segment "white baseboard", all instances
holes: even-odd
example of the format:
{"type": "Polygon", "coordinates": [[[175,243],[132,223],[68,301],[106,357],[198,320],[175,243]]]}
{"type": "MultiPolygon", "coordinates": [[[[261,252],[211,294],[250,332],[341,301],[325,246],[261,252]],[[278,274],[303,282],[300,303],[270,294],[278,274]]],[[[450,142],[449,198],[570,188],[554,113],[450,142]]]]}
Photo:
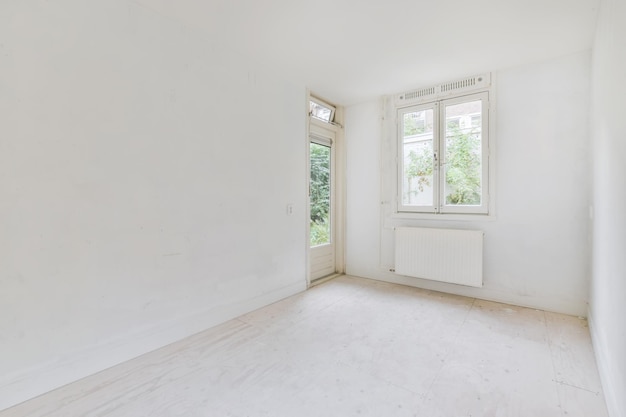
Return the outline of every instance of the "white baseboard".
{"type": "Polygon", "coordinates": [[[247,313],[305,290],[307,285],[304,280],[300,283],[292,284],[257,297],[210,309],[202,313],[166,322],[109,340],[98,345],[77,351],[52,361],[39,364],[28,369],[0,377],[0,411],[50,391],[167,345],[247,313]]]}
{"type": "Polygon", "coordinates": [[[347,273],[349,275],[404,285],[463,296],[513,305],[559,313],[580,317],[585,317],[587,313],[587,305],[585,301],[557,299],[551,297],[529,296],[525,296],[486,287],[478,288],[452,284],[404,276],[390,272],[386,269],[381,268],[379,272],[349,270],[347,273]]]}
{"type": "Polygon", "coordinates": [[[610,417],[626,417],[626,402],[624,399],[624,393],[626,393],[626,386],[616,388],[615,383],[619,384],[623,379],[615,373],[620,371],[612,365],[611,355],[604,348],[606,339],[603,334],[601,329],[595,325],[594,318],[590,309],[588,313],[588,321],[592,342],[605,400],[610,417]]]}

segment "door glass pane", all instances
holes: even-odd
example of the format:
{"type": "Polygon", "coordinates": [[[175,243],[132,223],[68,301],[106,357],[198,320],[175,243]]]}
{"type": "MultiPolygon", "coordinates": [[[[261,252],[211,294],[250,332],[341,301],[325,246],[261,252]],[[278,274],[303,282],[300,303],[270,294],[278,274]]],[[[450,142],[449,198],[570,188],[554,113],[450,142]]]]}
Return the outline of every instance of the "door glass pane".
{"type": "Polygon", "coordinates": [[[402,199],[403,205],[420,206],[433,206],[433,200],[433,108],[424,110],[404,113],[402,119],[403,124],[402,143],[403,172],[402,185],[402,199]]]}
{"type": "Polygon", "coordinates": [[[330,174],[331,158],[331,147],[310,142],[310,164],[311,168],[310,179],[310,242],[311,246],[316,246],[331,243],[331,238],[330,228],[331,224],[330,213],[331,178],[330,174]]]}
{"type": "Polygon", "coordinates": [[[469,102],[446,106],[445,111],[446,128],[445,135],[445,155],[444,166],[445,172],[444,191],[445,205],[481,205],[482,173],[482,100],[477,100],[469,102]]]}

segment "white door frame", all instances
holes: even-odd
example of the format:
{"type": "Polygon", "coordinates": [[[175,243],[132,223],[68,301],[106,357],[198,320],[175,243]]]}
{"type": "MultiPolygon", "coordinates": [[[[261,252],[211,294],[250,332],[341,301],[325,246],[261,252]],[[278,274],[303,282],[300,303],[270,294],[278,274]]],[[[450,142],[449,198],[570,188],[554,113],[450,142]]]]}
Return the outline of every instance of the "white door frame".
{"type": "MultiPolygon", "coordinates": [[[[314,124],[310,125],[309,145],[311,150],[315,146],[328,149],[329,153],[329,186],[330,190],[329,201],[329,211],[328,215],[330,222],[329,226],[330,231],[327,242],[317,246],[310,247],[310,265],[309,274],[311,282],[327,277],[337,272],[335,259],[336,253],[335,249],[336,241],[335,213],[337,205],[335,199],[335,194],[336,188],[335,184],[336,174],[335,170],[336,158],[335,152],[336,136],[333,130],[314,124]]],[[[309,196],[309,208],[311,207],[310,202],[311,196],[309,196]]],[[[313,188],[309,187],[309,195],[313,188]]]]}
{"type": "MultiPolygon", "coordinates": [[[[333,185],[334,189],[331,193],[334,197],[331,201],[333,216],[332,223],[333,227],[335,260],[335,274],[341,274],[345,272],[345,157],[344,134],[342,125],[343,119],[343,109],[336,105],[335,118],[336,123],[326,123],[310,116],[307,117],[306,154],[306,202],[306,256],[307,264],[306,269],[307,285],[310,286],[312,282],[311,277],[310,219],[310,207],[309,196],[310,174],[310,137],[317,132],[318,135],[325,130],[334,133],[334,139],[332,149],[332,153],[334,161],[331,174],[334,178],[333,185]]],[[[307,93],[306,111],[309,112],[310,93],[307,93]]]]}

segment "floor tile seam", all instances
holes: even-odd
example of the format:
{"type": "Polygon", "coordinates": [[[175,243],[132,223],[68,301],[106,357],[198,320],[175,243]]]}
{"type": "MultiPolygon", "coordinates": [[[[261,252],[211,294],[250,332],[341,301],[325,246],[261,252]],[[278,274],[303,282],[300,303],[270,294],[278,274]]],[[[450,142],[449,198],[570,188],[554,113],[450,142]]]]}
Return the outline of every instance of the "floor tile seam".
{"type": "MultiPolygon", "coordinates": [[[[554,352],[548,326],[548,321],[545,310],[541,310],[544,324],[545,336],[546,344],[547,344],[550,356],[550,362],[552,365],[553,378],[552,381],[558,384],[557,380],[557,376],[556,365],[554,359],[554,352]]],[[[562,396],[560,391],[556,388],[556,397],[558,402],[558,406],[562,416],[565,417],[566,412],[563,406],[562,396]]]]}
{"type": "MultiPolygon", "coordinates": [[[[159,375],[156,381],[152,378],[143,382],[139,385],[133,384],[131,388],[123,391],[115,398],[122,398],[129,395],[135,395],[137,398],[164,390],[169,391],[171,385],[177,385],[186,380],[193,380],[197,377],[203,375],[205,371],[203,367],[195,367],[180,375],[175,375],[177,369],[172,369],[168,366],[166,372],[159,375]],[[175,377],[171,379],[173,373],[175,377]],[[166,379],[169,375],[170,379],[166,379]]],[[[133,405],[134,401],[120,404],[119,406],[133,405]]],[[[106,402],[110,402],[110,398],[107,396],[106,402]]]]}
{"type": "MultiPolygon", "coordinates": [[[[262,385],[262,386],[267,387],[264,383],[264,378],[269,375],[273,375],[274,371],[272,369],[274,365],[272,367],[264,370],[260,374],[256,375],[256,381],[249,381],[240,388],[236,388],[238,390],[238,396],[242,397],[246,397],[257,388],[262,385]]],[[[316,378],[318,378],[328,372],[328,370],[319,370],[314,375],[304,386],[299,388],[292,393],[293,396],[299,395],[303,392],[306,392],[310,386],[314,384],[316,378]]],[[[228,409],[232,407],[231,403],[231,399],[227,400],[222,399],[218,400],[220,404],[218,410],[226,410],[230,413],[233,413],[228,409]]],[[[297,361],[295,362],[290,359],[285,359],[281,363],[289,365],[297,366],[297,361]]],[[[240,414],[231,414],[233,416],[244,417],[240,414]]]]}
{"type": "Polygon", "coordinates": [[[387,282],[388,281],[380,281],[371,279],[363,279],[368,281],[372,281],[372,283],[366,283],[360,284],[359,288],[354,291],[354,295],[359,295],[368,291],[368,290],[377,291],[389,289],[390,290],[399,291],[403,292],[406,291],[421,293],[423,290],[425,295],[429,291],[421,288],[403,284],[387,282]]]}
{"type": "MultiPolygon", "coordinates": [[[[286,329],[300,325],[301,323],[312,319],[316,317],[316,315],[334,306],[348,298],[353,296],[355,294],[350,294],[348,295],[340,295],[338,298],[324,306],[312,312],[305,314],[300,318],[292,322],[285,326],[285,330],[286,329]]],[[[321,284],[322,287],[325,284],[321,284]]]]}
{"type": "Polygon", "coordinates": [[[31,417],[47,417],[52,416],[51,411],[44,412],[46,414],[40,414],[45,407],[40,405],[35,407],[25,405],[26,401],[7,408],[0,409],[0,417],[17,417],[24,416],[27,414],[16,414],[21,408],[25,408],[29,411],[28,416],[31,417]]]}
{"type": "MultiPolygon", "coordinates": [[[[75,384],[83,384],[87,383],[92,379],[97,378],[118,368],[127,366],[131,363],[134,364],[121,373],[115,372],[111,377],[107,377],[100,385],[110,386],[120,382],[130,376],[139,369],[140,370],[153,365],[156,360],[160,363],[164,360],[176,356],[179,352],[170,352],[169,348],[181,343],[187,339],[194,339],[194,344],[203,343],[195,339],[199,337],[204,332],[212,328],[209,328],[182,339],[143,354],[120,363],[101,370],[61,386],[55,388],[23,402],[6,409],[0,410],[0,415],[6,411],[20,406],[29,401],[33,401],[41,397],[66,389],[75,384]],[[147,364],[140,364],[140,360],[149,358],[153,359],[147,364]]],[[[78,401],[82,401],[87,394],[82,392],[79,394],[71,394],[66,399],[66,405],[72,404],[78,401]]],[[[185,346],[182,350],[188,350],[190,346],[185,346]]],[[[45,414],[46,416],[52,414],[45,414]]]]}
{"type": "Polygon", "coordinates": [[[236,318],[232,320],[237,321],[243,324],[248,325],[253,325],[253,324],[246,321],[240,316],[241,317],[236,317],[236,318]]]}
{"type": "MultiPolygon", "coordinates": [[[[324,368],[316,369],[312,374],[308,375],[307,382],[303,386],[292,392],[292,397],[302,399],[302,395],[306,395],[311,389],[311,387],[315,386],[319,386],[320,381],[325,377],[332,374],[336,371],[336,366],[332,368],[324,368]]],[[[348,364],[339,360],[334,363],[337,365],[344,365],[354,370],[361,372],[360,370],[348,364]]],[[[244,390],[246,394],[255,387],[249,387],[244,390]]]]}
{"type": "MultiPolygon", "coordinates": [[[[317,317],[313,314],[304,317],[299,321],[290,323],[279,327],[273,327],[265,325],[249,324],[250,326],[260,330],[260,334],[253,340],[249,341],[253,343],[257,343],[262,346],[275,349],[278,351],[287,352],[281,341],[277,341],[273,338],[269,337],[269,333],[272,332],[282,334],[289,332],[293,327],[301,327],[306,322],[316,318],[317,317]]],[[[319,312],[325,310],[328,306],[316,312],[319,312]]]]}
{"type": "MultiPolygon", "coordinates": [[[[273,330],[279,333],[284,333],[288,331],[291,326],[285,326],[281,328],[269,328],[261,326],[254,324],[250,324],[250,326],[257,328],[261,330],[260,337],[249,341],[250,343],[257,344],[263,347],[273,349],[277,352],[287,354],[291,351],[283,345],[285,344],[281,341],[277,341],[273,338],[269,337],[264,338],[264,336],[268,336],[269,331],[273,330]]],[[[297,367],[300,361],[291,357],[284,357],[281,362],[291,366],[297,367]]],[[[319,375],[323,373],[321,371],[316,374],[319,375]]]]}
{"type": "Polygon", "coordinates": [[[468,321],[469,316],[474,309],[477,299],[473,297],[472,302],[463,319],[463,320],[456,331],[456,332],[452,340],[452,344],[456,344],[460,337],[461,332],[466,325],[468,321]]]}
{"type": "MultiPolygon", "coordinates": [[[[105,399],[101,399],[96,409],[93,409],[83,416],[87,417],[91,415],[108,415],[113,412],[125,409],[125,408],[132,407],[136,400],[143,396],[162,388],[167,388],[171,380],[163,384],[158,384],[158,387],[154,389],[143,390],[139,389],[150,385],[154,385],[153,381],[147,381],[137,386],[133,386],[130,392],[126,390],[119,392],[113,396],[109,396],[105,399]],[[127,398],[126,402],[123,398],[127,398]]],[[[61,407],[54,410],[62,412],[64,408],[71,407],[73,403],[64,403],[61,407]]],[[[42,417],[60,415],[55,412],[51,414],[46,414],[40,416],[42,417]]],[[[86,397],[81,397],[78,401],[85,401],[86,397]]]]}
{"type": "MultiPolygon", "coordinates": [[[[266,330],[266,329],[263,325],[259,325],[258,323],[249,322],[244,319],[240,317],[235,318],[230,321],[236,321],[243,324],[249,328],[249,329],[253,329],[259,331],[259,333],[252,338],[251,341],[253,341],[264,334],[266,330]]],[[[231,335],[229,335],[229,337],[234,335],[238,333],[234,333],[231,335]]]]}
{"type": "Polygon", "coordinates": [[[602,391],[598,391],[586,388],[573,384],[568,383],[562,380],[561,380],[556,379],[552,381],[556,383],[559,385],[566,386],[584,391],[599,396],[601,392],[602,391]]]}
{"type": "Polygon", "coordinates": [[[428,398],[432,394],[435,383],[439,380],[442,373],[457,343],[460,335],[461,331],[465,325],[468,319],[469,315],[474,308],[477,299],[472,297],[472,302],[462,322],[459,326],[454,337],[452,338],[450,347],[442,359],[441,364],[424,395],[424,398],[428,398]]]}
{"type": "MultiPolygon", "coordinates": [[[[246,325],[251,329],[258,330],[258,334],[255,335],[244,341],[247,343],[257,343],[263,346],[270,346],[260,340],[266,333],[267,329],[264,327],[254,323],[250,323],[238,317],[233,319],[231,321],[237,321],[246,325]]],[[[229,335],[223,340],[230,339],[238,334],[234,333],[229,335]]],[[[182,350],[189,350],[187,345],[182,350]]]]}
{"type": "MultiPolygon", "coordinates": [[[[336,299],[317,311],[317,313],[321,312],[343,301],[349,297],[354,295],[352,294],[350,295],[344,295],[340,296],[336,299]]],[[[314,314],[310,314],[303,318],[304,319],[309,319],[314,314]]]]}
{"type": "Polygon", "coordinates": [[[345,297],[344,296],[326,305],[325,306],[314,311],[303,315],[299,318],[293,321],[288,322],[280,331],[295,327],[300,326],[305,322],[316,318],[318,314],[322,312],[335,305],[345,297]]]}
{"type": "Polygon", "coordinates": [[[557,377],[556,365],[554,360],[555,354],[552,341],[550,337],[550,332],[548,326],[548,322],[546,317],[546,313],[547,312],[543,311],[544,326],[546,343],[550,354],[550,358],[552,366],[553,375],[553,379],[555,382],[558,378],[557,377]]]}
{"type": "MultiPolygon", "coordinates": [[[[274,318],[264,321],[262,324],[249,321],[247,321],[240,316],[233,320],[237,320],[249,326],[253,327],[262,331],[263,333],[270,328],[272,328],[275,320],[274,318]]],[[[293,321],[287,321],[281,324],[283,328],[288,328],[292,327],[309,318],[320,311],[325,310],[323,308],[314,312],[304,314],[299,320],[293,321]]],[[[288,316],[289,313],[285,314],[281,314],[281,316],[288,316]]],[[[270,306],[267,306],[260,309],[265,308],[270,306]]],[[[283,329],[277,328],[279,330],[283,329]]]]}
{"type": "MultiPolygon", "coordinates": [[[[254,323],[250,323],[244,322],[251,327],[259,330],[259,334],[252,339],[245,342],[250,343],[257,344],[264,347],[269,348],[281,348],[273,343],[266,341],[269,339],[264,338],[270,330],[276,330],[280,332],[284,330],[289,328],[291,326],[286,326],[283,328],[272,329],[268,327],[260,325],[254,323]]],[[[236,320],[240,320],[238,317],[236,320]]]]}
{"type": "MultiPolygon", "coordinates": [[[[131,374],[130,370],[120,375],[118,375],[113,378],[108,378],[101,382],[96,389],[78,393],[72,393],[72,390],[63,397],[63,404],[60,409],[71,407],[75,404],[83,401],[87,398],[93,398],[89,394],[100,392],[104,384],[104,388],[124,380],[131,374]]],[[[4,410],[0,410],[0,417],[5,412],[14,408],[17,409],[28,402],[37,400],[39,398],[51,395],[55,392],[59,394],[64,390],[69,389],[70,386],[77,384],[88,384],[91,379],[95,379],[101,374],[123,364],[119,364],[98,372],[39,395],[26,401],[4,410]]],[[[141,388],[150,385],[153,381],[143,381],[139,386],[133,386],[135,392],[131,394],[141,396],[154,390],[149,390],[137,393],[137,388],[141,388]]],[[[56,416],[59,409],[50,411],[44,411],[45,414],[36,414],[41,417],[49,417],[56,416]]],[[[130,395],[129,391],[124,391],[114,395],[114,399],[120,399],[126,396],[130,395]]],[[[127,406],[128,403],[123,402],[114,406],[113,411],[120,408],[127,406]]],[[[111,397],[108,397],[104,403],[101,399],[102,404],[107,404],[111,403],[111,397]]],[[[143,368],[143,366],[137,365],[132,369],[143,368]]],[[[148,353],[153,353],[165,348],[164,347],[148,353]]],[[[44,405],[39,408],[44,409],[48,407],[44,405]]],[[[190,374],[188,374],[176,379],[181,379],[190,374]]],[[[141,358],[139,357],[130,360],[132,361],[141,358]]],[[[174,371],[168,371],[167,374],[174,371]]]]}
{"type": "Polygon", "coordinates": [[[394,382],[386,378],[384,378],[370,371],[365,370],[357,366],[352,365],[340,359],[337,363],[344,366],[348,367],[358,372],[366,374],[371,377],[375,379],[383,382],[393,387],[419,397],[422,401],[426,399],[426,392],[422,393],[416,391],[400,384],[394,382]]]}
{"type": "MultiPolygon", "coordinates": [[[[348,297],[352,296],[353,294],[348,295],[341,295],[335,300],[326,305],[325,306],[314,311],[303,315],[298,319],[294,321],[286,323],[283,328],[278,330],[288,329],[299,325],[303,322],[315,317],[315,315],[320,313],[320,312],[324,311],[342,301],[348,297]]],[[[240,317],[238,317],[234,320],[238,320],[243,323],[247,325],[255,327],[264,331],[265,332],[267,328],[258,324],[246,321],[240,317]]],[[[323,288],[324,282],[317,288],[323,288]]]]}
{"type": "MultiPolygon", "coordinates": [[[[286,329],[294,327],[299,325],[303,322],[315,317],[315,315],[330,308],[335,306],[346,299],[357,296],[362,293],[368,289],[363,285],[360,285],[359,288],[351,292],[350,294],[340,295],[334,300],[323,307],[313,312],[304,315],[299,319],[295,321],[287,323],[283,328],[286,329]]],[[[255,327],[264,331],[264,333],[267,329],[255,323],[252,323],[245,320],[240,316],[234,319],[244,324],[255,327]]],[[[322,283],[317,286],[319,292],[324,288],[325,283],[322,283]]],[[[329,280],[328,283],[332,282],[334,280],[329,280]]],[[[310,290],[310,288],[305,291],[305,293],[310,290]]]]}

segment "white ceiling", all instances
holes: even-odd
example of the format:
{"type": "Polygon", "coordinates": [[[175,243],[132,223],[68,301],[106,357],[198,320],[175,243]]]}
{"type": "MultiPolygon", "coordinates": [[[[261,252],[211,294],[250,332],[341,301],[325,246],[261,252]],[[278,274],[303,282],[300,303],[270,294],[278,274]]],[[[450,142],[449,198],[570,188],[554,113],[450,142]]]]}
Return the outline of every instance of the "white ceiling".
{"type": "Polygon", "coordinates": [[[480,73],[538,61],[589,49],[592,43],[599,0],[307,0],[137,0],[141,5],[171,18],[200,33],[212,43],[245,57],[252,64],[276,71],[286,71],[302,80],[315,93],[338,104],[347,105],[382,95],[480,73]]]}

